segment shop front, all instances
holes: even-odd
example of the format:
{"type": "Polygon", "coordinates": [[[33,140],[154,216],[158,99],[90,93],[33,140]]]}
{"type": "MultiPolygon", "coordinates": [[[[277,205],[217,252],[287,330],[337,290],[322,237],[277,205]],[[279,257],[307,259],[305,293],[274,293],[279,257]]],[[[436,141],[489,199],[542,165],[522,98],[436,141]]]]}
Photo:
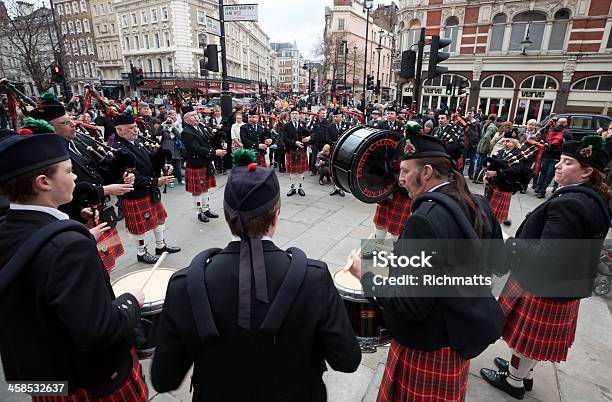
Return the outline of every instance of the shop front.
{"type": "Polygon", "coordinates": [[[509,120],[511,110],[515,91],[515,82],[511,77],[504,75],[492,75],[484,79],[481,84],[479,96],[478,107],[485,115],[495,114],[505,120],[509,120]]]}
{"type": "Polygon", "coordinates": [[[554,78],[544,75],[537,75],[526,78],[521,84],[518,93],[513,123],[519,125],[526,125],[530,119],[541,121],[553,112],[558,92],[558,83],[554,78]]]}
{"type": "Polygon", "coordinates": [[[457,96],[458,88],[458,84],[463,80],[467,80],[469,89],[470,82],[466,77],[456,74],[444,74],[433,79],[426,80],[423,85],[421,100],[421,110],[432,109],[443,109],[448,108],[452,111],[457,109],[458,106],[463,106],[466,100],[465,96],[457,96]]]}

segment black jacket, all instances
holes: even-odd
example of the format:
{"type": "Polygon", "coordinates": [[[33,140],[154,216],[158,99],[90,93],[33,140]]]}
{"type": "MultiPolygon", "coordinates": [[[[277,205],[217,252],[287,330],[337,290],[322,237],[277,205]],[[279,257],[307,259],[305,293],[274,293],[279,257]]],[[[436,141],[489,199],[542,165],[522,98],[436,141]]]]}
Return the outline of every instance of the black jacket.
{"type": "Polygon", "coordinates": [[[243,145],[245,149],[252,149],[256,151],[261,154],[265,154],[267,149],[259,149],[259,145],[264,143],[266,139],[270,137],[269,133],[265,130],[261,124],[256,125],[257,129],[256,131],[255,126],[247,123],[240,127],[240,138],[243,145]]]}
{"type": "MultiPolygon", "coordinates": [[[[296,131],[296,128],[291,120],[285,124],[284,129],[283,138],[286,148],[295,151],[299,149],[295,143],[297,141],[302,141],[303,138],[309,136],[308,130],[302,125],[298,122],[298,127],[296,131]]],[[[309,144],[305,144],[304,148],[299,151],[306,152],[306,146],[309,144]]]]}
{"type": "Polygon", "coordinates": [[[322,149],[322,148],[327,142],[327,132],[330,122],[325,119],[320,121],[317,117],[313,126],[311,137],[312,136],[314,141],[310,141],[318,145],[318,149],[322,149]]]}
{"type": "MultiPolygon", "coordinates": [[[[124,151],[133,155],[135,159],[135,169],[134,173],[135,177],[134,186],[134,190],[120,196],[126,199],[140,199],[151,195],[152,192],[156,190],[158,186],[158,182],[157,178],[161,176],[161,167],[158,171],[154,165],[151,155],[144,145],[141,139],[137,138],[133,144],[117,135],[114,145],[115,148],[120,148],[124,151]]],[[[162,152],[160,150],[156,152],[162,152]]]]}
{"type": "Polygon", "coordinates": [[[506,257],[516,278],[524,289],[538,296],[546,297],[560,301],[573,300],[590,296],[592,283],[597,275],[597,267],[602,245],[609,228],[609,215],[606,211],[607,207],[601,197],[598,199],[579,192],[567,192],[572,186],[560,187],[552,196],[529,214],[517,231],[515,239],[511,239],[506,242],[506,257]],[[534,240],[532,239],[549,239],[549,241],[534,240]]]}
{"type": "MultiPolygon", "coordinates": [[[[152,384],[158,392],[166,392],[179,387],[191,365],[195,363],[192,381],[194,388],[193,401],[326,401],[326,390],[320,375],[326,370],[325,361],[336,371],[353,372],[359,366],[361,354],[344,306],[325,263],[309,259],[306,275],[295,300],[276,336],[265,335],[257,330],[248,331],[238,327],[237,314],[238,275],[240,252],[240,242],[231,242],[225,249],[211,259],[206,268],[205,281],[214,320],[220,336],[203,343],[199,341],[186,284],[187,269],[177,272],[169,283],[159,330],[159,339],[151,370],[152,384]]],[[[263,241],[263,246],[269,295],[271,304],[287,273],[291,259],[286,252],[278,248],[270,241],[263,241]]],[[[252,310],[253,328],[258,328],[270,305],[258,302],[253,298],[252,310]]]]}
{"type": "MultiPolygon", "coordinates": [[[[0,294],[0,313],[2,320],[0,327],[0,354],[7,381],[68,381],[69,391],[79,388],[103,388],[107,393],[115,390],[127,377],[133,368],[130,350],[133,346],[133,330],[139,318],[140,312],[136,299],[132,295],[124,294],[115,299],[107,273],[99,257],[94,239],[74,231],[68,231],[60,234],[47,244],[33,259],[30,265],[15,278],[4,294],[0,294]]],[[[9,210],[6,220],[0,227],[0,278],[2,269],[15,252],[35,231],[56,220],[52,215],[37,211],[9,210]]]]}
{"type": "Polygon", "coordinates": [[[483,133],[483,129],[481,124],[478,120],[474,119],[473,121],[468,123],[466,135],[468,142],[465,147],[471,150],[475,150],[481,138],[483,133]]]}
{"type": "Polygon", "coordinates": [[[399,121],[391,122],[387,120],[380,120],[376,126],[376,128],[383,130],[400,131],[401,131],[401,125],[399,121]]]}
{"type": "Polygon", "coordinates": [[[206,127],[200,123],[198,131],[194,126],[186,125],[181,133],[183,144],[185,148],[185,152],[186,166],[192,168],[200,168],[209,165],[214,159],[216,150],[213,146],[210,134],[206,127]]]}
{"type": "Polygon", "coordinates": [[[326,139],[325,144],[329,144],[332,145],[336,143],[340,137],[349,126],[344,122],[340,123],[340,130],[337,129],[336,123],[332,122],[327,126],[326,139]]]}
{"type": "MultiPolygon", "coordinates": [[[[525,175],[529,175],[531,162],[527,159],[524,159],[519,162],[508,166],[504,163],[506,167],[498,169],[492,169],[497,171],[497,176],[491,178],[490,182],[502,191],[515,193],[523,188],[522,183],[525,175]]],[[[500,150],[494,158],[501,162],[504,159],[509,159],[513,157],[519,158],[521,155],[520,149],[516,148],[509,152],[504,149],[500,150]]]]}
{"type": "Polygon", "coordinates": [[[447,151],[452,158],[456,161],[461,158],[464,148],[464,134],[463,130],[461,126],[457,127],[449,123],[445,127],[439,126],[434,129],[433,134],[436,137],[440,139],[444,138],[444,142],[446,143],[446,147],[447,151]],[[449,142],[449,138],[451,139],[449,142]]]}
{"type": "MultiPolygon", "coordinates": [[[[456,297],[433,297],[436,288],[428,289],[426,298],[423,287],[393,286],[391,290],[395,296],[378,298],[377,303],[382,307],[385,324],[393,338],[402,345],[425,351],[432,351],[449,346],[465,357],[472,357],[483,351],[488,345],[495,342],[501,334],[504,318],[498,303],[489,292],[481,288],[482,294],[476,297],[459,296],[459,289],[456,297]]],[[[408,219],[400,239],[422,240],[443,239],[467,239],[453,216],[446,208],[432,201],[426,201],[419,205],[408,219]]],[[[484,212],[489,226],[486,237],[501,240],[501,230],[491,210],[484,199],[477,197],[477,201],[484,212]]],[[[367,272],[362,279],[363,289],[371,289],[374,285],[372,272],[367,272]]],[[[409,255],[404,248],[406,242],[398,242],[394,251],[395,255],[409,255]]],[[[495,258],[495,249],[490,249],[489,259],[495,258]]],[[[453,266],[446,268],[452,273],[453,266]]],[[[445,190],[443,186],[439,191],[445,190]]]]}

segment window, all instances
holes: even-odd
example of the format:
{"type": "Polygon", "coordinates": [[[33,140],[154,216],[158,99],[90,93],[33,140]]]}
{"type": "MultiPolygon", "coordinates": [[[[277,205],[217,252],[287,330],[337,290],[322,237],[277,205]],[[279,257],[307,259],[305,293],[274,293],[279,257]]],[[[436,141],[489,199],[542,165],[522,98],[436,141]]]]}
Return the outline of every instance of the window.
{"type": "Polygon", "coordinates": [[[62,35],[66,35],[68,33],[67,29],[67,25],[66,22],[61,22],[61,31],[62,35]]]}
{"type": "Polygon", "coordinates": [[[93,16],[97,16],[97,5],[93,5],[92,8],[92,12],[93,16]]]}
{"type": "Polygon", "coordinates": [[[198,43],[199,47],[205,46],[208,42],[208,39],[207,34],[200,33],[199,35],[198,33],[198,43]]]}
{"type": "Polygon", "coordinates": [[[569,123],[568,121],[568,126],[573,129],[593,129],[593,120],[591,116],[570,116],[569,123]]]}
{"type": "Polygon", "coordinates": [[[610,30],[610,31],[607,43],[606,48],[611,49],[612,49],[612,30],[610,30]]]}
{"type": "Polygon", "coordinates": [[[124,50],[129,51],[130,49],[130,42],[128,37],[126,36],[124,39],[124,50]]]}
{"type": "Polygon", "coordinates": [[[72,21],[68,21],[68,30],[70,34],[74,34],[75,33],[74,28],[74,22],[72,21]]]}
{"type": "Polygon", "coordinates": [[[95,62],[91,61],[93,62],[90,62],[90,64],[92,76],[94,76],[98,75],[97,71],[96,70],[96,66],[95,62]]]}
{"type": "Polygon", "coordinates": [[[513,19],[509,50],[514,51],[521,51],[524,45],[521,42],[528,39],[532,42],[526,48],[526,50],[541,50],[544,29],[546,22],[546,17],[543,13],[532,11],[519,14],[513,19]]]}
{"type": "Polygon", "coordinates": [[[170,47],[170,39],[169,32],[164,32],[164,39],[165,45],[166,47],[170,47]]]}
{"type": "Polygon", "coordinates": [[[154,37],[155,45],[156,48],[160,48],[160,40],[159,35],[158,33],[154,33],[154,37]]]}
{"type": "Polygon", "coordinates": [[[127,15],[123,14],[125,15],[122,15],[122,27],[126,28],[128,25],[127,15]]]}
{"type": "Polygon", "coordinates": [[[108,28],[106,24],[103,24],[101,28],[101,30],[103,33],[107,33],[108,32],[108,28]]]}
{"type": "Polygon", "coordinates": [[[68,65],[69,72],[70,76],[74,77],[75,75],[74,66],[73,62],[69,62],[68,65]]]}
{"type": "Polygon", "coordinates": [[[69,3],[65,3],[67,4],[64,4],[64,8],[65,12],[66,15],[70,15],[71,13],[71,8],[69,3]]]}
{"type": "Polygon", "coordinates": [[[82,38],[78,39],[79,45],[81,55],[86,55],[87,53],[87,49],[85,44],[85,40],[82,38]]]}
{"type": "Polygon", "coordinates": [[[338,21],[338,31],[343,31],[345,28],[345,19],[343,18],[339,18],[338,21]]]}
{"type": "Polygon", "coordinates": [[[504,75],[494,75],[488,77],[484,79],[481,85],[482,88],[514,88],[514,84],[513,80],[509,77],[504,75]]]}
{"type": "Polygon", "coordinates": [[[491,27],[491,37],[489,47],[489,51],[501,51],[502,49],[505,33],[507,18],[505,14],[497,14],[493,19],[493,23],[491,27]]]}
{"type": "Polygon", "coordinates": [[[111,24],[111,29],[113,34],[117,33],[116,32],[115,28],[115,24],[113,24],[115,23],[111,24]]]}
{"type": "Polygon", "coordinates": [[[143,37],[143,44],[146,50],[150,48],[149,42],[149,38],[148,34],[144,34],[143,37]]]}
{"type": "Polygon", "coordinates": [[[72,40],[71,45],[72,49],[72,53],[75,55],[78,55],[79,51],[78,44],[76,40],[72,40]]]}
{"type": "Polygon", "coordinates": [[[162,72],[163,70],[163,62],[161,58],[157,58],[158,62],[159,72],[162,72]]]}
{"type": "Polygon", "coordinates": [[[458,18],[453,16],[453,17],[448,18],[444,32],[444,38],[451,38],[451,43],[448,48],[450,52],[456,52],[458,49],[458,28],[459,22],[458,18]]]}
{"type": "Polygon", "coordinates": [[[141,12],[141,20],[142,24],[146,24],[148,20],[147,16],[147,12],[148,11],[144,10],[142,11],[141,12]]]}
{"type": "Polygon", "coordinates": [[[408,30],[402,34],[402,43],[401,50],[408,50],[412,45],[417,44],[419,40],[421,24],[419,20],[413,20],[410,25],[408,30]]]}
{"type": "Polygon", "coordinates": [[[139,37],[138,35],[134,35],[133,37],[134,43],[134,48],[135,50],[139,50],[139,37]]]}
{"type": "Polygon", "coordinates": [[[206,16],[205,12],[201,10],[197,10],[197,23],[203,25],[207,24],[206,23],[206,16]]]}
{"type": "Polygon", "coordinates": [[[521,89],[546,89],[557,90],[557,85],[556,80],[551,77],[542,75],[539,75],[530,77],[524,81],[521,85],[521,89]]]}
{"type": "Polygon", "coordinates": [[[73,2],[72,3],[72,10],[73,14],[78,14],[79,12],[79,6],[77,2],[75,1],[73,2]]]}
{"type": "Polygon", "coordinates": [[[82,22],[80,20],[76,20],[75,22],[76,32],[78,33],[82,33],[82,22]]]}
{"type": "Polygon", "coordinates": [[[563,50],[569,22],[570,15],[568,11],[564,9],[557,12],[554,17],[554,22],[553,22],[551,35],[548,50],[563,50]]]}
{"type": "Polygon", "coordinates": [[[64,10],[62,5],[60,5],[57,7],[57,11],[59,16],[63,16],[64,14],[64,10]]]}
{"type": "Polygon", "coordinates": [[[593,91],[612,92],[612,75],[603,75],[601,76],[589,77],[578,81],[572,86],[572,90],[587,91],[593,91]]]}
{"type": "MultiPolygon", "coordinates": [[[[104,4],[100,4],[100,15],[104,15],[106,11],[105,8],[104,4]]],[[[111,10],[110,6],[109,8],[109,12],[111,10]]]]}
{"type": "Polygon", "coordinates": [[[168,11],[167,7],[162,7],[161,10],[162,21],[164,21],[168,20],[168,11]]]}
{"type": "Polygon", "coordinates": [[[86,40],[87,46],[88,54],[93,55],[94,53],[94,51],[93,42],[91,38],[87,38],[86,40]]]}
{"type": "Polygon", "coordinates": [[[147,62],[148,68],[148,72],[151,73],[153,72],[153,64],[151,59],[148,59],[147,62]]]}
{"type": "Polygon", "coordinates": [[[87,7],[86,2],[85,0],[80,0],[80,10],[81,12],[85,12],[87,11],[87,7]]]}
{"type": "Polygon", "coordinates": [[[167,61],[167,66],[168,72],[171,76],[174,73],[173,68],[172,58],[168,58],[167,61]]]}
{"type": "Polygon", "coordinates": [[[158,15],[157,10],[158,9],[154,8],[152,9],[151,10],[151,22],[153,23],[157,23],[158,21],[158,15]]]}
{"type": "Polygon", "coordinates": [[[137,23],[137,17],[136,13],[131,13],[131,22],[132,26],[137,25],[138,21],[137,23]]]}
{"type": "Polygon", "coordinates": [[[81,62],[77,62],[75,63],[76,69],[76,73],[78,77],[82,76],[82,67],[80,63],[81,62]]]}
{"type": "MultiPolygon", "coordinates": [[[[89,19],[84,19],[83,22],[83,26],[84,32],[88,33],[92,30],[90,28],[90,24],[88,20],[89,19]]],[[[104,28],[104,32],[106,32],[106,25],[104,25],[105,29],[104,28]]]]}

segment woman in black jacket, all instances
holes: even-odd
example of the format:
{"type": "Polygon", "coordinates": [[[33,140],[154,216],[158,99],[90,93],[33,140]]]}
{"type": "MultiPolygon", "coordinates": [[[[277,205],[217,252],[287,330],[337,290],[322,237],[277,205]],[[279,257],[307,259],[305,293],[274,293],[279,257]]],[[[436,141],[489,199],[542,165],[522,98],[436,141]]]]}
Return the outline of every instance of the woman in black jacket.
{"type": "Polygon", "coordinates": [[[581,140],[563,143],[561,160],[555,165],[555,179],[560,187],[548,200],[533,211],[521,225],[515,238],[510,238],[506,243],[506,259],[512,272],[499,299],[500,306],[507,317],[502,336],[513,351],[511,362],[498,357],[493,361],[500,371],[481,368],[481,375],[488,383],[521,400],[533,386],[533,370],[538,361],[564,362],[575,337],[580,299],[590,296],[592,284],[597,274],[597,266],[602,244],[607,234],[610,222],[608,207],[611,197],[610,189],[604,182],[603,170],[610,158],[604,149],[606,143],[601,136],[586,136],[581,140]]]}

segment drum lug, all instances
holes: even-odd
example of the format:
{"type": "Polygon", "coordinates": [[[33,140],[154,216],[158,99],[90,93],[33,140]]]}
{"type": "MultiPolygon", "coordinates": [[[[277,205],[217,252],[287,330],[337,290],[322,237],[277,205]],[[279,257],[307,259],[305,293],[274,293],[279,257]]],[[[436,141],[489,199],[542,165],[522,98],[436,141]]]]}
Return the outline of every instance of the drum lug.
{"type": "Polygon", "coordinates": [[[358,342],[360,346],[362,353],[374,353],[378,350],[373,340],[373,338],[368,338],[358,337],[358,342]]]}

